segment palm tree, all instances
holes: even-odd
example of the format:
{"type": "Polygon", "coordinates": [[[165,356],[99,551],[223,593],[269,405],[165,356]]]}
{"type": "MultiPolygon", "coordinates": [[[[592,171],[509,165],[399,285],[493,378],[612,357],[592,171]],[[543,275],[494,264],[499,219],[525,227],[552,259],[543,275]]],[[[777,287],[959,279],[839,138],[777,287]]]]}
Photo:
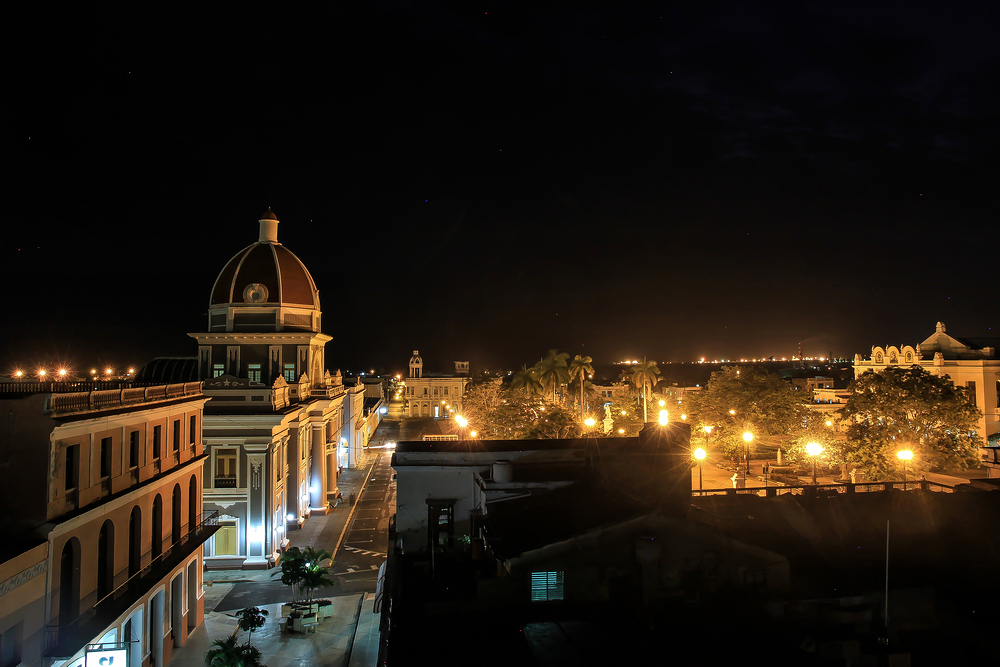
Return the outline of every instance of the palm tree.
{"type": "Polygon", "coordinates": [[[538,379],[547,391],[551,388],[552,396],[552,402],[556,403],[556,392],[559,387],[569,382],[569,372],[567,362],[569,355],[568,353],[560,353],[555,349],[551,349],[546,356],[538,364],[538,379]]]}
{"type": "Polygon", "coordinates": [[[254,606],[240,610],[235,615],[239,620],[239,628],[249,633],[247,641],[247,645],[251,645],[252,635],[253,631],[263,626],[269,613],[266,609],[261,609],[254,606]]]}
{"type": "Polygon", "coordinates": [[[239,645],[237,636],[238,628],[229,637],[217,639],[213,642],[211,649],[205,655],[205,667],[263,667],[262,656],[258,648],[248,644],[239,645]]]}
{"type": "Polygon", "coordinates": [[[575,355],[569,366],[569,374],[571,378],[578,378],[580,382],[580,417],[583,418],[584,408],[584,393],[586,382],[586,376],[594,374],[594,369],[592,365],[592,357],[588,356],[575,355]]]}
{"type": "Polygon", "coordinates": [[[537,374],[534,367],[529,369],[523,364],[522,369],[516,373],[512,378],[510,387],[512,391],[522,391],[530,397],[534,397],[542,393],[543,387],[537,378],[537,374]]]}
{"type": "Polygon", "coordinates": [[[642,398],[644,422],[648,421],[646,400],[647,392],[647,387],[656,385],[660,371],[655,361],[648,361],[644,357],[642,362],[634,367],[632,371],[632,383],[640,390],[642,398]]]}

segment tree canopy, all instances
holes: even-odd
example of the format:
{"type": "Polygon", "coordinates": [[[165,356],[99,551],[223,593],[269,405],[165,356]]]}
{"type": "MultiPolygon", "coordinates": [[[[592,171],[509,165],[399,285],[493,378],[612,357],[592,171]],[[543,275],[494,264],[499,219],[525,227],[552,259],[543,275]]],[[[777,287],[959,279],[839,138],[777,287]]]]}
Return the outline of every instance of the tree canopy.
{"type": "Polygon", "coordinates": [[[982,415],[971,399],[967,389],[955,386],[948,376],[937,376],[918,366],[908,368],[889,367],[880,372],[867,371],[852,382],[853,393],[840,412],[848,423],[845,455],[849,463],[870,476],[897,476],[901,474],[901,464],[896,453],[905,449],[913,451],[911,469],[932,471],[958,467],[964,469],[978,461],[977,447],[983,444],[975,429],[982,415]]]}
{"type": "Polygon", "coordinates": [[[744,447],[743,432],[751,432],[756,439],[763,435],[786,435],[802,428],[806,422],[808,409],[806,397],[777,375],[755,367],[724,366],[721,370],[714,372],[704,390],[688,394],[685,399],[685,410],[696,428],[712,427],[712,442],[718,444],[724,454],[742,453],[744,447]]]}

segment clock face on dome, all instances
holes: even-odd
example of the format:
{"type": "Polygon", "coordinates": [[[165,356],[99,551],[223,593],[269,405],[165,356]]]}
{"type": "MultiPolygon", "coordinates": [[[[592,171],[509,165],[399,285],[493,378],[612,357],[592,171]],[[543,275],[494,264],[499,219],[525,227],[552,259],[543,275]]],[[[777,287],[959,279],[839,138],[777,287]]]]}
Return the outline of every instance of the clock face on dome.
{"type": "Polygon", "coordinates": [[[268,295],[268,290],[262,283],[251,283],[244,289],[243,293],[244,301],[248,303],[262,303],[266,302],[268,295]]]}

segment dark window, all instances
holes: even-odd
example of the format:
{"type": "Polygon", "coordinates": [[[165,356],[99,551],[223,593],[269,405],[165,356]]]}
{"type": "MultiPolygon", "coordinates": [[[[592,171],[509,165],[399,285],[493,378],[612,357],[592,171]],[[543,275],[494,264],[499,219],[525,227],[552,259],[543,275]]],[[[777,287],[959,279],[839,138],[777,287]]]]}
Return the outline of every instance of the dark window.
{"type": "Polygon", "coordinates": [[[179,451],[180,446],[181,426],[181,419],[176,419],[178,420],[174,420],[173,427],[173,439],[172,437],[173,451],[175,452],[179,451]]]}
{"type": "Polygon", "coordinates": [[[454,534],[454,501],[445,500],[433,502],[428,501],[428,522],[430,547],[435,550],[441,551],[452,547],[454,534]]]}
{"type": "Polygon", "coordinates": [[[111,472],[112,438],[110,437],[101,438],[100,449],[100,477],[106,477],[110,476],[111,472]]]}
{"type": "Polygon", "coordinates": [[[996,407],[1000,408],[1000,381],[996,381],[996,407]]]}
{"type": "Polygon", "coordinates": [[[193,415],[189,419],[189,444],[194,444],[197,440],[197,416],[193,415]]]}
{"type": "Polygon", "coordinates": [[[75,489],[77,485],[77,479],[79,472],[79,445],[71,445],[66,448],[65,459],[65,490],[75,489]]]}
{"type": "Polygon", "coordinates": [[[237,474],[236,470],[237,458],[237,449],[218,449],[216,453],[215,482],[214,486],[217,488],[237,488],[237,474]]]}
{"type": "Polygon", "coordinates": [[[138,467],[139,463],[139,444],[138,439],[139,431],[132,431],[129,435],[129,467],[132,468],[138,467]]]}
{"type": "Polygon", "coordinates": [[[161,454],[161,435],[162,427],[159,425],[155,425],[153,433],[153,458],[156,459],[160,458],[161,454]]]}
{"type": "Polygon", "coordinates": [[[443,395],[448,396],[449,394],[449,388],[444,386],[443,395]]]}
{"type": "Polygon", "coordinates": [[[970,404],[974,406],[977,405],[977,387],[975,381],[966,381],[966,387],[969,393],[969,400],[970,404]]]}

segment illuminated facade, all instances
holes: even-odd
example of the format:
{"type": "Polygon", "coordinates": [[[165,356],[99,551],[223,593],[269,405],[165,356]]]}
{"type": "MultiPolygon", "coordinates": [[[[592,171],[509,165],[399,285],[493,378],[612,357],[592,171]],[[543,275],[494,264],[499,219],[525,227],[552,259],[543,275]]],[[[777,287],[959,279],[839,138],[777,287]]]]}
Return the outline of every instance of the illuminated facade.
{"type": "Polygon", "coordinates": [[[134,667],[168,664],[172,651],[183,644],[203,619],[202,546],[215,533],[215,515],[202,510],[202,478],[205,455],[200,433],[206,399],[199,382],[107,389],[107,383],[69,392],[63,383],[6,386],[0,403],[11,424],[0,437],[7,473],[0,488],[4,541],[0,548],[0,651],[3,665],[39,665],[75,667],[83,666],[86,646],[99,643],[117,644],[134,667]]]}
{"type": "MultiPolygon", "coordinates": [[[[1000,338],[958,338],[948,334],[944,323],[938,322],[934,333],[915,347],[905,346],[873,347],[870,358],[862,360],[861,355],[856,355],[854,363],[855,378],[868,370],[880,371],[889,366],[907,367],[917,365],[938,376],[948,375],[956,386],[965,387],[975,396],[975,404],[983,414],[978,427],[978,434],[994,448],[1000,445],[1000,359],[997,355],[1000,338]]],[[[993,460],[993,452],[987,452],[990,456],[987,462],[993,464],[1000,463],[1000,459],[993,460]]]]}
{"type": "Polygon", "coordinates": [[[423,370],[423,359],[415,349],[409,363],[409,376],[405,382],[407,405],[407,415],[411,417],[425,417],[444,418],[461,413],[462,401],[467,386],[471,381],[468,361],[455,361],[455,374],[425,374],[423,370]]]}
{"type": "Polygon", "coordinates": [[[207,332],[188,334],[198,341],[197,374],[211,400],[205,414],[204,439],[207,454],[204,495],[205,507],[219,511],[220,530],[206,547],[206,564],[214,568],[264,568],[276,560],[287,541],[286,531],[307,519],[313,513],[324,513],[337,493],[338,467],[353,467],[362,453],[367,431],[358,424],[363,421],[364,386],[345,386],[339,371],[332,375],[325,369],[325,346],[332,338],[321,332],[321,314],[318,290],[306,266],[277,240],[278,219],[269,209],[259,221],[259,240],[239,252],[222,269],[211,290],[207,332]]]}

